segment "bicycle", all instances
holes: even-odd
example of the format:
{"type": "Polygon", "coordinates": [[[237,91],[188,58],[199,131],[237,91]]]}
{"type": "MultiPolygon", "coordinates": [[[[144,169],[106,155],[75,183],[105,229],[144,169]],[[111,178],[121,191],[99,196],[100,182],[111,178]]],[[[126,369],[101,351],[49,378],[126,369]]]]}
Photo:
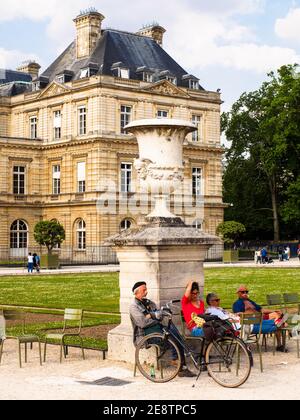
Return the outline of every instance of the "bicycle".
{"type": "Polygon", "coordinates": [[[201,348],[198,352],[192,349],[180,333],[179,336],[174,335],[170,328],[173,323],[173,313],[169,306],[181,302],[177,300],[172,300],[159,310],[162,333],[153,333],[144,337],[137,345],[135,356],[136,364],[139,370],[144,377],[153,382],[160,383],[165,383],[174,379],[178,374],[182,366],[181,353],[180,355],[179,346],[184,350],[185,357],[190,357],[195,367],[199,371],[196,381],[198,381],[202,372],[207,369],[209,376],[220,385],[227,388],[236,388],[244,384],[250,376],[251,370],[251,356],[249,350],[243,341],[232,333],[223,337],[214,339],[206,346],[205,338],[198,338],[201,343],[201,348]],[[166,317],[168,320],[167,325],[163,325],[162,322],[166,317]]]}

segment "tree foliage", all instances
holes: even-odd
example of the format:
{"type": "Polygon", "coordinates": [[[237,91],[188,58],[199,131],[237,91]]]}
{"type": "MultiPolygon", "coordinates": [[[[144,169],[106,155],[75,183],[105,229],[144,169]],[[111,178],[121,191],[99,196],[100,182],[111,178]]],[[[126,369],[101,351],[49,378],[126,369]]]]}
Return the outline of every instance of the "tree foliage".
{"type": "Polygon", "coordinates": [[[63,226],[59,222],[55,221],[43,221],[38,223],[35,227],[34,232],[34,238],[37,243],[43,246],[46,246],[50,255],[52,251],[56,246],[62,245],[61,244],[65,239],[65,231],[63,226]]]}
{"type": "Polygon", "coordinates": [[[233,245],[246,231],[246,229],[244,225],[238,222],[232,221],[229,221],[222,223],[218,226],[217,230],[217,234],[221,236],[223,240],[226,245],[233,245]]]}
{"type": "MultiPolygon", "coordinates": [[[[300,223],[297,196],[299,186],[300,168],[300,79],[297,65],[282,66],[275,75],[272,71],[269,75],[269,81],[263,83],[257,91],[243,94],[233,106],[231,111],[222,115],[222,129],[231,143],[231,147],[227,150],[226,157],[227,162],[224,180],[225,200],[233,203],[237,213],[235,219],[246,222],[247,229],[251,225],[250,231],[254,232],[256,223],[260,227],[259,219],[265,223],[264,231],[269,232],[271,221],[275,241],[280,239],[280,228],[283,222],[291,225],[299,231],[300,223]]],[[[235,215],[231,208],[228,217],[235,215]]]]}

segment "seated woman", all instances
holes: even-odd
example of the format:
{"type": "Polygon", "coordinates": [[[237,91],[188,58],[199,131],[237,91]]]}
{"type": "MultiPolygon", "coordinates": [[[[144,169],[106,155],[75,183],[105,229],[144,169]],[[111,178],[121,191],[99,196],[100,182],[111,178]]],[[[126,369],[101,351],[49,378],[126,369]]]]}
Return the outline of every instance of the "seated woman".
{"type": "Polygon", "coordinates": [[[205,307],[204,302],[200,300],[200,295],[199,284],[191,280],[187,286],[185,294],[182,299],[182,310],[187,327],[190,330],[193,337],[202,337],[204,336],[202,328],[197,327],[196,323],[193,321],[194,315],[203,315],[205,312],[205,307]]]}
{"type": "Polygon", "coordinates": [[[209,293],[211,294],[208,294],[206,300],[208,307],[207,311],[206,309],[206,314],[210,315],[217,316],[219,319],[224,320],[231,322],[235,330],[239,330],[241,329],[240,318],[238,315],[230,313],[231,312],[227,311],[221,307],[220,306],[220,301],[221,301],[217,294],[213,293],[209,293]]]}

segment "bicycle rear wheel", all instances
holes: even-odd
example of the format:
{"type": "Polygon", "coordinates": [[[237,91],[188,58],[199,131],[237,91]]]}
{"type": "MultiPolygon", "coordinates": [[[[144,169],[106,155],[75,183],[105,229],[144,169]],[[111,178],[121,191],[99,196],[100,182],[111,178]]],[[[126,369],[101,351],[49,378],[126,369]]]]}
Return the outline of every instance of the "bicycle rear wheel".
{"type": "Polygon", "coordinates": [[[213,379],[219,384],[224,387],[231,388],[237,388],[246,382],[249,377],[251,370],[251,362],[248,351],[244,343],[238,338],[233,338],[229,337],[227,338],[221,338],[210,343],[206,352],[206,360],[208,372],[213,379]]]}
{"type": "Polygon", "coordinates": [[[161,383],[169,382],[176,377],[181,367],[181,356],[177,345],[170,339],[159,333],[154,333],[143,338],[137,346],[135,356],[136,364],[142,375],[152,382],[161,383]]]}

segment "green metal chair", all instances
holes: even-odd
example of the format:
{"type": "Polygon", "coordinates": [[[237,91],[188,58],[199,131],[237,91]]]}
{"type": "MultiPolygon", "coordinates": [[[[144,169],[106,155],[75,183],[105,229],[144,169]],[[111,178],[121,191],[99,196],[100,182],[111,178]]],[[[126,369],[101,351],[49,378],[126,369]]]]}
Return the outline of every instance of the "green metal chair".
{"type": "Polygon", "coordinates": [[[83,341],[81,335],[83,316],[83,310],[73,309],[65,309],[64,316],[64,321],[63,328],[61,333],[50,333],[45,336],[44,355],[44,362],[46,362],[46,357],[47,345],[49,342],[49,340],[61,343],[60,344],[60,363],[62,363],[63,350],[65,359],[67,355],[67,348],[68,346],[66,342],[66,338],[71,337],[78,337],[80,341],[80,348],[81,346],[83,360],[85,360],[85,356],[84,352],[83,341]],[[77,330],[73,332],[66,332],[69,327],[71,321],[72,324],[70,328],[77,330]],[[73,326],[75,321],[77,321],[77,325],[73,326]]]}
{"type": "Polygon", "coordinates": [[[286,310],[287,311],[290,307],[294,305],[297,306],[297,313],[300,314],[300,298],[298,293],[285,293],[284,295],[283,293],[283,298],[286,310]]]}
{"type": "Polygon", "coordinates": [[[3,315],[5,322],[10,321],[20,321],[21,325],[21,334],[14,336],[4,335],[6,336],[2,337],[0,349],[0,363],[1,365],[4,344],[6,340],[15,340],[18,342],[18,346],[19,362],[20,368],[22,368],[22,355],[21,353],[22,349],[21,347],[23,343],[25,347],[25,363],[27,363],[27,359],[28,351],[27,345],[30,344],[32,349],[33,343],[38,343],[39,351],[40,365],[42,365],[41,343],[39,337],[36,335],[31,335],[26,333],[26,328],[25,324],[26,320],[26,316],[25,312],[21,311],[11,310],[4,310],[3,315]]]}
{"type": "Polygon", "coordinates": [[[297,345],[297,357],[300,358],[300,315],[296,314],[290,320],[289,327],[290,325],[291,329],[292,340],[296,341],[297,345]]]}
{"type": "Polygon", "coordinates": [[[284,295],[283,293],[284,308],[285,312],[290,314],[288,315],[290,315],[288,320],[287,321],[288,326],[287,327],[283,327],[282,329],[284,336],[284,347],[286,344],[286,335],[290,338],[292,331],[295,326],[293,323],[293,318],[295,314],[296,313],[288,312],[292,309],[297,308],[297,310],[296,314],[300,316],[300,301],[299,294],[297,293],[285,293],[284,295]]]}
{"type": "Polygon", "coordinates": [[[256,345],[259,355],[261,372],[263,372],[262,349],[261,341],[262,333],[262,328],[263,314],[258,312],[250,314],[241,314],[241,337],[245,344],[250,345],[256,345]],[[259,330],[257,334],[251,333],[253,332],[249,330],[255,325],[259,325],[259,330]],[[249,331],[246,331],[248,327],[249,331]]]}
{"type": "MultiPolygon", "coordinates": [[[[285,312],[283,297],[281,294],[271,294],[266,296],[267,304],[270,306],[275,306],[282,311],[285,312]]],[[[271,334],[271,335],[273,338],[273,355],[275,355],[276,347],[276,336],[275,334],[271,334]]],[[[266,336],[264,333],[263,338],[265,345],[266,350],[267,348],[267,334],[266,336]]],[[[282,328],[282,333],[285,334],[284,332],[284,328],[282,328]]]]}

